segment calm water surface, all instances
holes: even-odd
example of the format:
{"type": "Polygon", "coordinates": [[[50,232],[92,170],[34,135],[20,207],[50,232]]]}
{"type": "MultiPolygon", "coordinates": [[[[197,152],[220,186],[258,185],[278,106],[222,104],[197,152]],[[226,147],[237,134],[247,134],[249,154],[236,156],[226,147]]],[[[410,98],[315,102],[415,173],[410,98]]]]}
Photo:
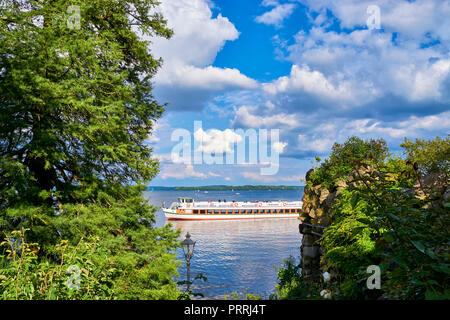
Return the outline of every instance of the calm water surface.
{"type": "MultiPolygon", "coordinates": [[[[298,219],[269,219],[214,221],[186,221],[170,220],[173,226],[182,230],[180,241],[184,238],[186,232],[190,232],[192,240],[196,241],[194,256],[191,261],[191,281],[199,272],[207,277],[207,281],[198,280],[191,286],[192,292],[200,292],[208,299],[223,299],[224,295],[229,295],[233,292],[260,294],[266,299],[274,290],[277,280],[277,273],[275,268],[282,265],[283,259],[292,256],[299,262],[299,249],[301,242],[301,236],[298,230],[298,219]]],[[[151,191],[144,193],[150,203],[160,207],[164,200],[167,206],[182,196],[191,197],[197,200],[223,200],[232,201],[275,200],[296,201],[301,200],[303,190],[290,190],[282,191],[274,190],[272,191],[208,191],[208,193],[192,191],[151,191]]],[[[181,248],[177,253],[177,259],[183,262],[179,267],[180,280],[186,280],[186,268],[181,248]]],[[[168,222],[160,209],[156,218],[156,226],[160,227],[168,222]]]]}

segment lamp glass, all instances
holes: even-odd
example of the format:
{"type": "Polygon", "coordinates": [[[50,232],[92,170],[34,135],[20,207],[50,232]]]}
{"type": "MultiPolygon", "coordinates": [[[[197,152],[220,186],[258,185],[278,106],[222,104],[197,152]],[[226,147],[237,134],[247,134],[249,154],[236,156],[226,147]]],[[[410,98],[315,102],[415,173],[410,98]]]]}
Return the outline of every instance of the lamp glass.
{"type": "Polygon", "coordinates": [[[193,254],[195,243],[195,241],[193,241],[189,238],[191,237],[189,233],[187,233],[186,236],[185,240],[184,240],[181,242],[185,258],[190,258],[194,255],[193,254]]]}

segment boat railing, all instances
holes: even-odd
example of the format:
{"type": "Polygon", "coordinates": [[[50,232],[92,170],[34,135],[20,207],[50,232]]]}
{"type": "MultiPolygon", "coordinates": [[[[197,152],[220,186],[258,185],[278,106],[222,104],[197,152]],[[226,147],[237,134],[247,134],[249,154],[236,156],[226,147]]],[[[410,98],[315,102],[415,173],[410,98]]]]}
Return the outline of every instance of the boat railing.
{"type": "Polygon", "coordinates": [[[302,202],[288,203],[260,203],[262,202],[256,203],[239,203],[235,202],[235,203],[222,204],[212,203],[195,203],[191,206],[197,208],[206,208],[210,207],[219,208],[244,208],[265,207],[263,208],[270,207],[297,207],[302,205],[302,202]],[[238,205],[233,205],[236,204],[238,205]]]}

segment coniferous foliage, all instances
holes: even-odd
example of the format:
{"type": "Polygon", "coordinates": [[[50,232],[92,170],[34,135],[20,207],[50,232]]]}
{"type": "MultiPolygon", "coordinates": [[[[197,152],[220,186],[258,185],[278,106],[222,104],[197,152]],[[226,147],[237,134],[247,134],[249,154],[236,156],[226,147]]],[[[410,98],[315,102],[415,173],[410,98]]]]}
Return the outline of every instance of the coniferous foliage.
{"type": "MultiPolygon", "coordinates": [[[[162,61],[153,57],[149,49],[150,42],[141,39],[159,36],[169,38],[172,33],[162,16],[156,12],[157,2],[150,0],[130,0],[70,1],[54,0],[50,1],[0,1],[0,225],[2,236],[5,240],[1,249],[2,263],[1,272],[18,273],[20,268],[14,269],[11,257],[15,245],[30,243],[36,250],[16,252],[36,256],[33,263],[50,268],[57,264],[67,264],[62,260],[61,243],[71,248],[72,261],[89,261],[96,264],[96,271],[103,269],[108,275],[106,294],[99,294],[96,298],[176,298],[178,293],[172,280],[177,273],[173,250],[177,245],[177,233],[169,226],[159,229],[153,227],[155,208],[147,204],[141,194],[146,183],[158,174],[158,162],[151,158],[151,149],[145,142],[154,124],[165,108],[153,98],[151,81],[162,61]],[[77,250],[77,248],[94,246],[93,250],[77,250]],[[90,257],[95,252],[102,252],[102,256],[90,257]],[[76,6],[75,12],[68,6],[76,6]]],[[[12,287],[0,279],[0,287],[4,294],[3,298],[15,298],[7,294],[12,287]]],[[[60,296],[73,297],[60,290],[75,290],[59,285],[60,296]]],[[[49,298],[58,298],[58,295],[40,295],[49,298]]],[[[77,298],[93,298],[78,294],[77,298]]],[[[35,278],[36,289],[40,280],[35,278]]],[[[32,294],[26,298],[35,298],[32,294]]]]}

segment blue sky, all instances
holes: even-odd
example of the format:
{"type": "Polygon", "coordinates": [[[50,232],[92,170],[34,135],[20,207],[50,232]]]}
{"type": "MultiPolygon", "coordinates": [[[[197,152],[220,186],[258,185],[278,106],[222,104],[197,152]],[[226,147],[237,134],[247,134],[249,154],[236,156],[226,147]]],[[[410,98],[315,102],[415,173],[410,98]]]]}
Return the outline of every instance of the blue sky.
{"type": "Polygon", "coordinates": [[[160,173],[150,185],[176,186],[221,184],[272,184],[299,185],[315,156],[326,157],[335,141],[344,142],[349,136],[356,135],[362,138],[384,138],[393,151],[397,151],[404,138],[429,138],[450,134],[450,1],[352,0],[298,0],[294,1],[258,0],[161,0],[160,10],[174,31],[173,39],[153,39],[150,48],[155,56],[163,58],[164,62],[154,81],[154,95],[159,102],[168,103],[164,116],[156,123],[154,132],[148,141],[154,149],[154,156],[160,160],[160,173]],[[214,154],[231,154],[239,140],[236,129],[279,130],[279,139],[275,149],[279,154],[278,170],[273,175],[261,174],[263,168],[272,165],[263,159],[253,163],[196,163],[172,157],[173,151],[180,142],[171,136],[181,128],[191,134],[192,152],[196,151],[193,142],[199,140],[201,150],[214,154]],[[202,121],[202,130],[194,134],[194,121],[202,121]]]}

